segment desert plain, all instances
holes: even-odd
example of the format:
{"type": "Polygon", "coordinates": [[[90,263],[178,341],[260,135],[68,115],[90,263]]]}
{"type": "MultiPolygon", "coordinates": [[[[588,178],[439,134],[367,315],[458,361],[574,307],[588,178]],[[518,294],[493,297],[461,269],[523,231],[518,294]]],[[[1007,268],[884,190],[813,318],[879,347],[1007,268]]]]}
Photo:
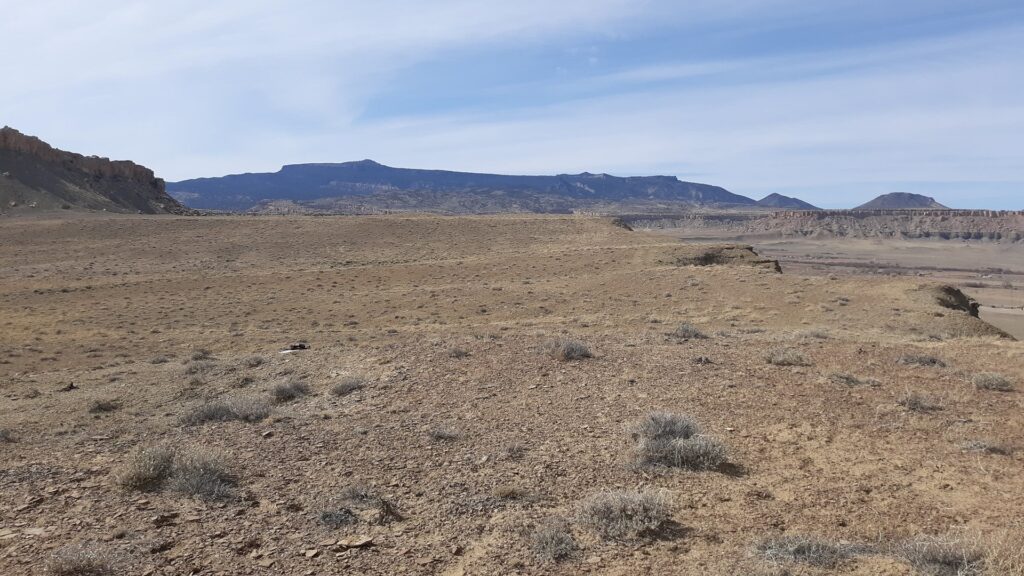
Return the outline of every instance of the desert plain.
{"type": "MultiPolygon", "coordinates": [[[[119,574],[750,574],[1021,574],[1024,419],[1020,392],[1024,355],[1012,322],[992,326],[963,308],[950,273],[857,273],[862,265],[814,270],[806,246],[756,246],[761,256],[725,240],[686,240],[664,233],[626,230],[603,218],[568,216],[173,217],[76,213],[6,218],[0,232],[0,574],[55,574],[93,560],[119,574]],[[644,462],[637,429],[652,412],[689,416],[724,453],[714,466],[675,466],[644,462]],[[650,495],[658,509],[651,525],[628,535],[602,532],[592,499],[605,492],[650,495]]],[[[1010,307],[1019,291],[980,278],[979,300],[992,290],[1010,307]]]]}

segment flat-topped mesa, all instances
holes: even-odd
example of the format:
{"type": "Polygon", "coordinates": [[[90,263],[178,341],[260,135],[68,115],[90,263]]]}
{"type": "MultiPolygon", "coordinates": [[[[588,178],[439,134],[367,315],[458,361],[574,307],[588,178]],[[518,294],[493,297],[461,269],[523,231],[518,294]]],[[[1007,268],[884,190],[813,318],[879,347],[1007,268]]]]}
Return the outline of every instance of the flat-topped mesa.
{"type": "Polygon", "coordinates": [[[847,210],[785,210],[772,212],[772,216],[778,218],[807,218],[811,217],[820,219],[839,216],[859,218],[885,216],[924,217],[968,217],[999,218],[1016,217],[1024,215],[1024,210],[987,210],[965,209],[946,209],[942,210],[930,209],[901,209],[867,210],[851,209],[847,210]]]}
{"type": "Polygon", "coordinates": [[[67,168],[80,170],[93,176],[135,181],[156,187],[163,194],[165,184],[163,180],[155,177],[154,171],[130,161],[121,160],[113,161],[103,157],[87,156],[55,148],[36,137],[24,134],[6,125],[0,131],[0,149],[32,156],[46,162],[59,163],[67,168]]]}

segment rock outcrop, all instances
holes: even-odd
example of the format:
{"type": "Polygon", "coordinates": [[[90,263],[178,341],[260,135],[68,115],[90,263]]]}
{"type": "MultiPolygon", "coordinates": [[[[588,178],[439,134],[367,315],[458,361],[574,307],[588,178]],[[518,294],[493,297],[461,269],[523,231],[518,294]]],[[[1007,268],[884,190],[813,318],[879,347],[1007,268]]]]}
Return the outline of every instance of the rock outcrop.
{"type": "Polygon", "coordinates": [[[10,127],[3,127],[0,131],[0,210],[24,207],[41,209],[80,208],[118,212],[163,213],[183,213],[189,211],[166,193],[164,181],[156,176],[152,170],[129,161],[112,161],[106,158],[82,155],[57,149],[36,137],[26,135],[10,127]]]}

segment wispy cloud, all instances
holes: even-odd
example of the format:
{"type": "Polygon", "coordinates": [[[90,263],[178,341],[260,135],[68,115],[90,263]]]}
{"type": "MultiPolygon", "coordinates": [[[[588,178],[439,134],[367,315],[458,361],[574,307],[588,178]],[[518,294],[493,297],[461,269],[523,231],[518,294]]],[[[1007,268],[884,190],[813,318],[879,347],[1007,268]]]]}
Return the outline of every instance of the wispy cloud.
{"type": "Polygon", "coordinates": [[[507,2],[471,0],[357,2],[236,0],[148,3],[101,0],[74,8],[66,2],[43,0],[7,8],[0,32],[7,45],[36,47],[20,56],[1,58],[0,120],[71,149],[137,159],[171,179],[253,170],[271,170],[284,163],[373,158],[396,165],[524,173],[591,170],[628,174],[670,173],[716,183],[749,195],[793,191],[823,205],[846,205],[878,191],[935,186],[951,203],[983,196],[990,206],[1020,204],[1024,162],[1018,134],[1024,133],[1024,14],[1014,3],[982,0],[970,5],[944,0],[899,3],[840,1],[819,6],[793,0],[666,1],[588,0],[507,2]]]}

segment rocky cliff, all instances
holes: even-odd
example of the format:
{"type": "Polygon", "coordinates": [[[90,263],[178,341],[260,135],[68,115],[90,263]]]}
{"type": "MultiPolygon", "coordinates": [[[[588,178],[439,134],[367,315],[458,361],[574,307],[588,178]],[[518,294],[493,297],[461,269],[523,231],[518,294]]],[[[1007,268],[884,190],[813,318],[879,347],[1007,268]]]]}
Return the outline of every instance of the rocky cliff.
{"type": "Polygon", "coordinates": [[[112,161],[106,158],[82,155],[57,149],[36,137],[26,135],[10,127],[3,127],[0,131],[0,211],[24,208],[46,209],[69,208],[83,208],[116,212],[181,213],[189,211],[166,193],[164,181],[156,177],[152,170],[129,161],[112,161]]]}

